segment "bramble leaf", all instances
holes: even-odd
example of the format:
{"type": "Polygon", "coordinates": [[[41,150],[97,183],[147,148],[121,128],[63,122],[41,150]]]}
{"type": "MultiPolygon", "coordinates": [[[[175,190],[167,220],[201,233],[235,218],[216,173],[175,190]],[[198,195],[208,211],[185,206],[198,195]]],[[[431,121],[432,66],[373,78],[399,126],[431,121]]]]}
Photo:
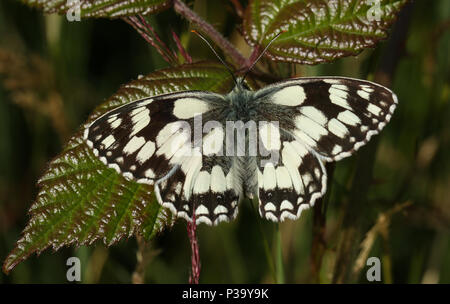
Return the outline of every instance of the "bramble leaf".
{"type": "Polygon", "coordinates": [[[20,0],[24,3],[30,6],[40,8],[46,13],[52,13],[65,14],[69,11],[69,14],[76,14],[77,10],[80,12],[80,17],[107,17],[114,18],[128,16],[133,16],[137,14],[141,14],[143,15],[155,13],[163,10],[171,6],[171,0],[90,0],[20,0]]]}
{"type": "Polygon", "coordinates": [[[151,186],[141,184],[125,179],[113,169],[109,168],[97,159],[84,141],[82,135],[85,126],[107,111],[131,101],[163,93],[187,90],[205,90],[225,93],[232,86],[232,78],[222,65],[202,62],[157,71],[122,86],[117,93],[96,109],[82,128],[69,142],[61,154],[50,163],[48,169],[38,182],[40,189],[36,200],[29,210],[30,220],[16,246],[5,260],[3,270],[7,273],[34,252],[39,253],[50,246],[55,250],[68,245],[86,245],[100,239],[107,245],[112,245],[122,238],[138,233],[148,240],[157,233],[173,223],[173,218],[170,212],[160,206],[153,195],[151,186]]]}
{"type": "Polygon", "coordinates": [[[268,49],[267,54],[270,58],[280,61],[308,64],[314,64],[331,61],[338,58],[358,54],[365,48],[372,47],[379,41],[386,38],[388,29],[407,0],[279,0],[275,1],[269,0],[251,0],[245,12],[244,25],[244,37],[250,45],[264,47],[281,31],[286,31],[277,38],[268,49]]]}

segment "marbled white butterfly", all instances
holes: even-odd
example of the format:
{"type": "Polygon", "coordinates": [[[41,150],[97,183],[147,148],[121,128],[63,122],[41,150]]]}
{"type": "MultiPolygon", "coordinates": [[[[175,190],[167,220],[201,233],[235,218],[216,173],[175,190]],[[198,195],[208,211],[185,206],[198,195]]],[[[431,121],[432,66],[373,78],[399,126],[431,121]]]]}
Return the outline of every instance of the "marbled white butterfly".
{"type": "Polygon", "coordinates": [[[84,139],[101,161],[127,178],[142,183],[153,185],[158,202],[178,216],[191,221],[195,215],[196,223],[216,224],[236,218],[239,203],[245,196],[259,199],[259,212],[262,217],[274,221],[298,218],[303,210],[313,206],[315,201],[325,194],[327,177],[323,162],[336,161],[348,156],[365,144],[387,124],[397,104],[397,97],[391,90],[372,82],[342,77],[315,77],[291,79],[270,85],[257,91],[251,91],[245,85],[242,78],[238,79],[233,90],[226,95],[200,91],[188,91],[159,95],[135,101],[114,109],[95,120],[85,129],[84,139]]]}

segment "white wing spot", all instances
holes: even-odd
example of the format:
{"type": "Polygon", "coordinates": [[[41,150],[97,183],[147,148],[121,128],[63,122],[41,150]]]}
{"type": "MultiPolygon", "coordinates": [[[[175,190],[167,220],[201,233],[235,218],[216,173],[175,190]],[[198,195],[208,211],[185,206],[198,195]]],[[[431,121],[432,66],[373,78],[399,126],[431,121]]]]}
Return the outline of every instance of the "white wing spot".
{"type": "Polygon", "coordinates": [[[309,152],[304,145],[300,143],[297,141],[292,141],[290,143],[296,152],[302,157],[303,157],[310,153],[309,152]]]}
{"type": "Polygon", "coordinates": [[[335,85],[337,84],[333,85],[329,88],[329,97],[332,103],[333,103],[343,108],[350,110],[352,110],[351,106],[348,104],[347,99],[348,97],[347,86],[341,85],[335,85]]]}
{"type": "Polygon", "coordinates": [[[266,205],[265,203],[264,209],[266,212],[269,211],[276,211],[276,207],[273,203],[269,202],[266,205]]]}
{"type": "Polygon", "coordinates": [[[196,98],[181,98],[176,100],[174,106],[173,113],[177,118],[182,119],[187,119],[192,118],[196,115],[200,115],[210,110],[208,103],[200,99],[196,98]]]}
{"type": "Polygon", "coordinates": [[[332,153],[333,155],[337,155],[338,154],[342,151],[342,147],[339,145],[335,145],[333,148],[332,153]]]}
{"type": "Polygon", "coordinates": [[[112,129],[117,129],[120,125],[122,121],[122,119],[118,118],[116,119],[115,119],[112,121],[108,120],[108,122],[109,122],[112,129]]]}
{"type": "Polygon", "coordinates": [[[313,180],[312,176],[308,173],[306,173],[302,175],[302,179],[305,186],[308,186],[309,183],[313,181],[313,180]]]}
{"type": "Polygon", "coordinates": [[[381,111],[381,110],[382,109],[377,106],[373,104],[369,104],[367,108],[368,111],[374,115],[379,116],[381,111]]]}
{"type": "Polygon", "coordinates": [[[360,97],[368,101],[369,99],[370,101],[370,93],[364,90],[358,90],[357,93],[360,97]]]}
{"type": "Polygon", "coordinates": [[[176,121],[178,122],[173,122],[168,124],[163,128],[160,130],[156,138],[156,142],[158,148],[159,147],[165,143],[170,137],[180,129],[183,129],[188,126],[186,125],[181,121],[176,121]]]}
{"type": "Polygon", "coordinates": [[[289,171],[283,166],[279,166],[276,170],[276,174],[277,184],[278,188],[283,189],[287,189],[292,188],[292,184],[290,174],[289,176],[289,171]]]}
{"type": "MultiPolygon", "coordinates": [[[[317,141],[323,136],[328,134],[328,131],[322,126],[310,118],[306,116],[300,115],[302,116],[298,116],[295,120],[295,124],[298,129],[316,141],[317,141]]],[[[307,144],[311,144],[309,143],[307,142],[307,144]]]]}
{"type": "Polygon", "coordinates": [[[214,192],[218,193],[222,193],[226,191],[226,184],[227,186],[226,178],[222,169],[219,165],[216,165],[212,168],[211,173],[211,190],[214,192]]]}
{"type": "Polygon", "coordinates": [[[266,219],[271,220],[274,222],[278,222],[278,219],[277,218],[274,214],[270,213],[266,213],[266,219]]]}
{"type": "Polygon", "coordinates": [[[208,192],[210,188],[210,183],[211,179],[210,174],[206,171],[201,171],[198,175],[196,179],[195,184],[193,189],[193,193],[196,194],[200,194],[208,192]]]}
{"type": "Polygon", "coordinates": [[[320,169],[319,168],[315,168],[314,171],[314,173],[317,179],[318,178],[319,180],[320,176],[320,169]]]}
{"type": "Polygon", "coordinates": [[[151,169],[147,169],[144,174],[147,178],[154,178],[155,176],[155,174],[153,170],[151,169]]]}
{"type": "Polygon", "coordinates": [[[294,149],[292,145],[288,142],[284,142],[284,146],[282,152],[282,161],[289,173],[291,178],[291,181],[296,192],[296,193],[300,193],[303,191],[303,187],[300,175],[298,169],[301,163],[301,159],[297,152],[294,149]]]}
{"type": "Polygon", "coordinates": [[[276,172],[274,167],[273,164],[269,163],[264,167],[263,180],[264,190],[270,190],[275,189],[276,185],[276,172]]]}
{"type": "Polygon", "coordinates": [[[110,135],[104,139],[101,143],[104,147],[104,149],[105,149],[112,145],[115,141],[115,139],[113,135],[110,135]]]}
{"type": "Polygon", "coordinates": [[[218,205],[214,210],[214,214],[217,214],[215,215],[222,213],[222,214],[224,213],[228,213],[228,209],[224,206],[222,205],[218,205]]]}
{"type": "Polygon", "coordinates": [[[345,125],[335,118],[334,118],[329,121],[328,126],[329,131],[339,137],[342,138],[346,137],[349,133],[349,131],[345,125]]]}
{"type": "Polygon", "coordinates": [[[359,117],[357,116],[352,112],[348,110],[342,112],[340,112],[337,117],[338,120],[352,126],[355,126],[361,123],[361,121],[359,117]]]}
{"type": "Polygon", "coordinates": [[[312,106],[306,106],[301,108],[301,113],[309,118],[323,126],[325,126],[328,121],[327,117],[319,110],[312,106]]]}
{"type": "Polygon", "coordinates": [[[157,155],[164,155],[166,159],[171,159],[174,154],[177,153],[177,159],[174,161],[179,161],[179,157],[191,155],[192,151],[191,152],[189,141],[190,143],[191,137],[190,130],[188,130],[184,129],[180,129],[169,138],[166,141],[156,152],[157,155]],[[176,152],[183,152],[183,154],[178,153],[176,152]]]}
{"type": "MultiPolygon", "coordinates": [[[[134,116],[132,116],[132,120],[133,124],[132,131],[129,137],[132,137],[144,128],[150,123],[150,112],[148,109],[144,108],[144,109],[134,116]]],[[[137,108],[135,111],[138,110],[137,108]]]]}
{"type": "Polygon", "coordinates": [[[374,90],[371,86],[367,85],[361,85],[360,88],[368,93],[372,93],[374,90]]]}
{"type": "Polygon", "coordinates": [[[141,164],[142,164],[146,161],[151,158],[155,151],[155,143],[152,141],[148,141],[140,150],[136,157],[137,161],[141,164]]]}
{"type": "Polygon", "coordinates": [[[177,195],[180,195],[182,188],[183,184],[180,182],[178,182],[175,187],[175,190],[174,190],[177,195]]]}
{"type": "Polygon", "coordinates": [[[200,205],[196,208],[195,213],[197,215],[209,214],[209,212],[207,208],[203,205],[200,205]]]}
{"type": "Polygon", "coordinates": [[[126,155],[130,155],[132,154],[145,144],[145,140],[144,137],[139,137],[135,136],[130,139],[130,140],[126,145],[123,150],[123,151],[126,155]]]}
{"type": "Polygon", "coordinates": [[[294,208],[294,206],[287,200],[285,200],[281,203],[280,210],[285,210],[285,209],[289,210],[293,210],[294,208]]]}
{"type": "Polygon", "coordinates": [[[276,104],[288,106],[296,106],[300,105],[305,101],[306,97],[305,92],[302,86],[296,85],[284,88],[275,93],[272,97],[272,101],[276,104]]]}

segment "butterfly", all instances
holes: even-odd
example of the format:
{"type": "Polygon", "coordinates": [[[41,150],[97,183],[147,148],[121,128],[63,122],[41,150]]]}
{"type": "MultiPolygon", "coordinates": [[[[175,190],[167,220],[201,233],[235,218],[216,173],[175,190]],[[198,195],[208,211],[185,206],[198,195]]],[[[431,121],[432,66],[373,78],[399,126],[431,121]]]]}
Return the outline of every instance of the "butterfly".
{"type": "Polygon", "coordinates": [[[157,201],[176,215],[190,221],[212,225],[231,220],[237,216],[239,203],[246,197],[259,200],[259,212],[262,217],[275,222],[299,218],[303,210],[310,208],[326,192],[327,176],[324,163],[336,161],[349,156],[369,141],[372,136],[379,133],[390,120],[397,105],[397,96],[386,87],[368,81],[342,77],[313,77],[291,79],[272,84],[256,91],[249,90],[241,77],[237,79],[234,88],[226,95],[203,91],[187,91],[158,95],[134,101],[114,109],[94,120],[84,131],[84,140],[102,162],[128,179],[153,186],[157,201]]]}

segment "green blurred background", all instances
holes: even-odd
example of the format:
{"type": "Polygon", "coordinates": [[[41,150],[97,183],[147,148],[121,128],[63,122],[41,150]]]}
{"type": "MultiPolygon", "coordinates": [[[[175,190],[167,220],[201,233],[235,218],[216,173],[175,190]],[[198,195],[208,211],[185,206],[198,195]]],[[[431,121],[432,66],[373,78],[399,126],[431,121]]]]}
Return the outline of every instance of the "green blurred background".
{"type": "MultiPolygon", "coordinates": [[[[199,226],[198,234],[202,267],[200,283],[258,283],[274,282],[274,277],[264,248],[267,243],[271,258],[277,257],[277,250],[281,248],[285,282],[293,283],[328,282],[366,282],[365,257],[374,256],[381,258],[383,283],[450,283],[450,31],[450,0],[417,0],[403,12],[391,38],[356,57],[340,59],[333,63],[310,67],[278,64],[279,71],[295,71],[296,75],[336,75],[374,79],[390,85],[399,98],[399,105],[392,120],[379,136],[354,156],[327,167],[335,172],[324,202],[325,209],[308,210],[298,221],[287,221],[277,226],[261,219],[248,202],[241,205],[237,221],[215,227],[199,226]],[[347,243],[358,249],[345,260],[347,243]],[[364,261],[357,272],[352,270],[358,258],[364,261]],[[281,236],[281,245],[277,246],[278,229],[281,236]],[[371,181],[361,185],[361,180],[371,181]]],[[[133,28],[121,20],[83,20],[79,22],[67,22],[64,16],[47,15],[13,0],[4,0],[0,4],[0,255],[2,261],[12,249],[28,219],[27,212],[38,191],[35,183],[45,169],[47,163],[61,151],[62,146],[86,119],[91,110],[110,96],[123,84],[167,65],[133,28]]],[[[65,248],[55,253],[48,249],[37,258],[35,254],[19,265],[7,276],[0,273],[0,283],[66,283],[66,258],[78,255],[82,264],[82,283],[129,283],[136,265],[137,244],[134,237],[108,248],[98,243],[90,247],[65,248]]],[[[145,281],[151,283],[186,283],[190,269],[190,247],[184,220],[180,221],[153,240],[148,249],[149,263],[146,269],[145,281]]],[[[230,1],[191,0],[195,11],[209,21],[245,53],[249,52],[236,28],[237,18],[230,1]]],[[[167,43],[171,41],[171,29],[179,34],[183,43],[196,60],[216,60],[202,42],[189,32],[189,24],[170,9],[151,18],[151,22],[167,43]]]]}

